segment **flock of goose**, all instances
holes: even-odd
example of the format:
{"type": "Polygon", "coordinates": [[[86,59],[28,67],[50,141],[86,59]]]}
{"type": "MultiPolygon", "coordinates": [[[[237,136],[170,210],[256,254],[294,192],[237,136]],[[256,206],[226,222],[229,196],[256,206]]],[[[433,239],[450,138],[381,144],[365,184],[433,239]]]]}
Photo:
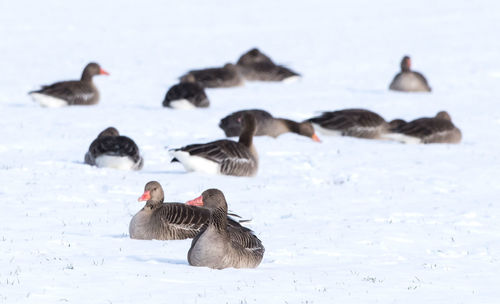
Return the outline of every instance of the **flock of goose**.
{"type": "MultiPolygon", "coordinates": [[[[321,142],[315,131],[326,135],[349,136],[368,139],[393,140],[408,143],[460,143],[461,131],[452,123],[450,115],[443,110],[434,117],[422,118],[407,122],[401,119],[387,121],[377,113],[364,109],[347,109],[323,113],[301,122],[275,117],[260,108],[234,112],[221,119],[219,125],[228,137],[239,136],[238,141],[223,139],[207,143],[192,144],[169,151],[173,161],[179,161],[186,170],[236,176],[254,176],[258,169],[258,154],[253,142],[253,136],[268,136],[275,137],[288,132],[308,137],[315,141],[321,142]]],[[[186,203],[164,203],[164,193],[160,184],[154,180],[147,183],[139,201],[146,201],[145,206],[130,220],[129,233],[131,238],[147,240],[155,239],[170,240],[193,238],[188,255],[189,265],[204,266],[219,269],[230,267],[256,267],[260,264],[265,250],[261,242],[252,231],[230,216],[225,198],[219,189],[208,189],[197,198],[186,203]]],[[[241,56],[236,64],[228,63],[222,67],[193,70],[180,77],[180,82],[169,89],[163,101],[163,106],[176,109],[201,108],[211,105],[204,88],[238,87],[246,81],[276,81],[287,82],[299,78],[299,74],[286,67],[274,63],[271,58],[256,49],[252,49],[241,56]]],[[[85,163],[95,166],[131,170],[141,170],[144,162],[137,145],[131,138],[121,135],[115,127],[109,127],[101,132],[91,144],[85,156],[85,163]]],[[[93,105],[99,102],[99,93],[92,80],[95,75],[110,75],[96,63],[89,63],[84,69],[80,80],[59,82],[29,93],[33,99],[45,107],[58,107],[72,105],[93,105]]],[[[411,59],[406,55],[401,62],[401,72],[396,75],[389,86],[390,90],[409,92],[430,92],[431,88],[423,75],[411,70],[411,59]]]]}

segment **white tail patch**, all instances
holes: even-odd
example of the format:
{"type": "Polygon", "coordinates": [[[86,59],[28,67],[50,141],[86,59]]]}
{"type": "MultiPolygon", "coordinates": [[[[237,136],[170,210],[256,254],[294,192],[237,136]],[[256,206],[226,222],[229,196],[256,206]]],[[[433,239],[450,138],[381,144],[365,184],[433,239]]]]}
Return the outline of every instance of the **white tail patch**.
{"type": "Polygon", "coordinates": [[[333,130],[321,127],[319,124],[313,123],[312,124],[315,130],[324,135],[331,136],[342,136],[342,132],[337,130],[333,130]]]}
{"type": "Polygon", "coordinates": [[[297,75],[293,75],[295,76],[288,77],[282,80],[283,83],[293,83],[298,82],[301,78],[301,77],[297,75]]]}
{"type": "Polygon", "coordinates": [[[422,143],[421,139],[420,138],[399,133],[386,133],[381,136],[381,139],[384,139],[396,141],[407,144],[418,144],[422,143]]]}
{"type": "Polygon", "coordinates": [[[192,109],[196,108],[196,106],[186,99],[181,99],[177,100],[174,100],[170,101],[169,106],[170,107],[174,109],[179,109],[183,110],[192,109]]]}
{"type": "Polygon", "coordinates": [[[195,171],[207,173],[212,174],[220,174],[220,165],[215,162],[199,156],[192,156],[187,152],[179,150],[170,150],[169,152],[171,156],[176,158],[184,167],[188,171],[195,171]]]}
{"type": "Polygon", "coordinates": [[[67,106],[68,102],[62,99],[40,93],[30,93],[30,95],[36,102],[40,103],[41,106],[46,107],[51,107],[53,108],[67,106]]]}
{"type": "Polygon", "coordinates": [[[102,167],[118,169],[123,170],[132,170],[134,169],[136,164],[134,162],[130,157],[126,156],[119,156],[101,155],[95,159],[95,163],[97,167],[102,167]]]}

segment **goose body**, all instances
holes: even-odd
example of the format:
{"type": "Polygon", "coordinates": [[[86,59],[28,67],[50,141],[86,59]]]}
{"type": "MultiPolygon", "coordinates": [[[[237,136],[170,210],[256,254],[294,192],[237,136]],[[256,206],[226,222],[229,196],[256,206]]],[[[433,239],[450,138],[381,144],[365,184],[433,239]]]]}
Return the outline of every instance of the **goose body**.
{"type": "Polygon", "coordinates": [[[126,170],[141,170],[144,162],[138,147],[133,140],[125,136],[120,136],[118,130],[112,127],[109,127],[100,133],[96,139],[91,144],[86,154],[84,160],[87,164],[99,167],[105,167],[126,170]]]}
{"type": "Polygon", "coordinates": [[[40,90],[33,91],[28,94],[41,105],[45,107],[61,107],[69,105],[92,105],[98,103],[99,99],[99,93],[92,80],[94,75],[109,75],[109,73],[104,70],[96,63],[89,63],[84,69],[80,80],[76,81],[68,81],[58,82],[51,85],[42,86],[40,90]]]}
{"type": "Polygon", "coordinates": [[[384,118],[374,112],[362,109],[347,109],[331,112],[324,112],[322,115],[308,119],[307,121],[311,122],[316,130],[325,135],[344,136],[349,136],[361,138],[374,139],[381,138],[382,134],[386,133],[388,129],[388,125],[384,118]]]}
{"type": "Polygon", "coordinates": [[[232,87],[239,86],[243,85],[243,79],[240,74],[236,66],[232,64],[227,64],[220,68],[210,68],[198,70],[193,70],[182,76],[181,76],[180,80],[182,83],[186,82],[197,83],[205,88],[213,88],[232,87]]]}
{"type": "Polygon", "coordinates": [[[163,102],[163,106],[172,108],[177,109],[192,109],[198,107],[204,108],[209,106],[209,101],[207,96],[203,88],[200,84],[196,83],[188,82],[180,83],[171,87],[168,91],[165,97],[163,102]]]}
{"type": "Polygon", "coordinates": [[[171,156],[173,157],[172,161],[176,161],[181,162],[187,171],[198,171],[213,174],[217,174],[239,176],[252,176],[256,174],[258,167],[258,157],[257,152],[253,144],[253,136],[255,132],[256,124],[255,118],[250,114],[246,114],[243,118],[243,129],[238,142],[230,140],[222,140],[201,144],[194,144],[170,151],[171,156]]]}
{"type": "Polygon", "coordinates": [[[194,205],[202,205],[210,210],[210,218],[208,223],[204,229],[193,239],[188,255],[188,263],[193,266],[215,268],[213,269],[236,268],[254,268],[258,266],[262,260],[265,250],[260,240],[254,235],[252,231],[246,228],[242,229],[228,229],[226,224],[227,216],[227,203],[221,191],[216,189],[210,189],[203,192],[200,197],[187,203],[194,205]]]}
{"type": "Polygon", "coordinates": [[[242,126],[241,121],[244,114],[249,113],[255,117],[256,121],[256,136],[270,136],[275,138],[284,133],[290,132],[309,137],[316,141],[320,141],[315,133],[312,125],[308,122],[303,122],[301,123],[286,119],[280,118],[275,118],[269,113],[265,111],[257,109],[253,109],[251,110],[245,110],[234,112],[220,120],[219,126],[225,133],[227,137],[239,136],[242,130],[242,126]]]}
{"type": "Polygon", "coordinates": [[[241,56],[237,63],[238,68],[245,79],[251,81],[277,81],[290,82],[300,78],[300,74],[297,73],[284,66],[275,64],[271,59],[271,58],[261,52],[258,49],[254,48],[241,56]]]}
{"type": "MultiPolygon", "coordinates": [[[[144,193],[139,199],[139,201],[147,201],[145,206],[136,214],[132,218],[129,225],[129,234],[132,239],[150,240],[154,239],[161,240],[175,240],[191,238],[195,237],[208,222],[210,215],[210,211],[206,208],[188,205],[181,203],[164,203],[164,193],[160,184],[154,180],[146,184],[144,193]]],[[[246,229],[237,222],[228,217],[227,220],[228,229],[236,231],[246,229]]]]}
{"type": "Polygon", "coordinates": [[[426,144],[433,143],[460,143],[462,136],[461,131],[452,123],[450,115],[446,111],[441,111],[434,117],[420,118],[406,123],[402,123],[398,126],[391,129],[391,132],[385,135],[386,138],[399,141],[405,143],[422,143],[426,144]]]}
{"type": "Polygon", "coordinates": [[[430,92],[431,89],[425,77],[421,73],[411,70],[411,61],[410,57],[406,56],[402,59],[401,66],[401,72],[396,75],[393,79],[389,87],[390,90],[408,92],[430,92]]]}

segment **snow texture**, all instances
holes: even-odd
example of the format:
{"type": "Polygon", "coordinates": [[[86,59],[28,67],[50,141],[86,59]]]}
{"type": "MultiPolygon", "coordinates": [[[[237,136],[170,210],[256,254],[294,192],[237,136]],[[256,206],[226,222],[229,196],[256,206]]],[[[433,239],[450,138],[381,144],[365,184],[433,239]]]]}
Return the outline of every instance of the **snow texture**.
{"type": "Polygon", "coordinates": [[[0,1],[1,72],[0,77],[0,303],[425,303],[499,303],[500,263],[500,84],[500,1],[398,1],[394,0],[310,1],[101,1],[0,1]],[[224,138],[217,122],[228,113],[247,108],[263,108],[278,117],[303,120],[322,112],[348,108],[368,108],[388,119],[400,118],[409,120],[447,110],[463,134],[462,144],[406,145],[396,142],[322,136],[322,144],[290,133],[277,138],[259,137],[254,140],[260,159],[258,176],[251,178],[189,173],[178,163],[170,163],[168,149],[224,138]],[[163,185],[167,201],[186,202],[212,186],[225,192],[230,210],[252,220],[250,224],[267,249],[259,268],[215,270],[188,266],[187,257],[190,241],[141,241],[128,238],[129,220],[144,204],[136,202],[146,183],[155,179],[163,185]],[[292,84],[251,82],[236,88],[206,90],[211,102],[210,108],[182,111],[161,107],[165,93],[186,71],[235,62],[241,54],[256,46],[275,61],[301,73],[301,80],[292,84]],[[112,75],[94,77],[102,96],[98,105],[43,108],[26,93],[56,81],[78,79],[86,63],[96,61],[112,75]],[[141,172],[97,168],[83,164],[84,153],[100,131],[111,125],[136,141],[146,162],[141,172]],[[414,69],[425,74],[434,92],[409,94],[388,91],[389,83],[398,71],[402,56],[411,55],[414,69]]]}

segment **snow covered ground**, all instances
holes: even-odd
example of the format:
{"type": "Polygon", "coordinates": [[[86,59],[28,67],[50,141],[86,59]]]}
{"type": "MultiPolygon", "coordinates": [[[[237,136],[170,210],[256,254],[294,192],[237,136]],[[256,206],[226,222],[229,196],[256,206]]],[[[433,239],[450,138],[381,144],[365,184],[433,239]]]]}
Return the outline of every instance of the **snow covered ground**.
{"type": "Polygon", "coordinates": [[[500,177],[500,84],[500,3],[496,1],[246,1],[45,1],[0,1],[0,133],[0,303],[440,303],[498,303],[500,296],[500,177]],[[322,110],[333,110],[358,106],[376,111],[389,120],[397,117],[411,119],[447,110],[464,135],[460,145],[416,145],[323,136],[321,144],[289,134],[276,139],[260,137],[255,140],[260,157],[260,171],[254,179],[185,173],[180,164],[170,164],[166,148],[223,138],[223,132],[217,126],[219,119],[234,110],[262,107],[277,116],[303,120],[322,110]],[[222,271],[188,266],[186,257],[191,241],[137,241],[128,238],[129,219],[144,205],[136,201],[150,179],[163,183],[167,201],[184,202],[199,195],[206,188],[217,187],[224,191],[231,210],[252,220],[251,227],[266,246],[265,259],[257,269],[227,269],[222,271]],[[258,47],[275,60],[303,74],[301,82],[290,84],[248,83],[241,88],[207,90],[212,106],[205,110],[177,111],[160,107],[166,90],[187,70],[232,63],[251,47],[258,47]],[[56,81],[79,78],[84,65],[91,61],[99,62],[112,76],[94,78],[102,94],[98,106],[45,109],[33,103],[26,92],[56,81]],[[98,132],[111,125],[136,141],[145,157],[145,168],[137,173],[95,168],[83,164],[83,156],[98,132]],[[414,68],[426,75],[434,91],[430,94],[406,94],[389,92],[387,88],[404,54],[411,54],[414,68]]]}

